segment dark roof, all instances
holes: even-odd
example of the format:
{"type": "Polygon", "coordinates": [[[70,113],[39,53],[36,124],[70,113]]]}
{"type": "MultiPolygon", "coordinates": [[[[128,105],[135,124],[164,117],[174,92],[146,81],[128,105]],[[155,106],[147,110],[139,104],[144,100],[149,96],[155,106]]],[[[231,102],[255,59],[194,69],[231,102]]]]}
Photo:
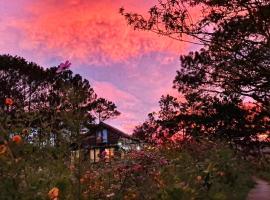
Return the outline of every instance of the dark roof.
{"type": "Polygon", "coordinates": [[[118,129],[106,123],[102,122],[100,122],[99,126],[104,127],[105,127],[110,130],[112,130],[116,133],[120,135],[122,137],[130,139],[135,139],[130,135],[129,135],[118,129]]]}
{"type": "MultiPolygon", "coordinates": [[[[70,145],[71,150],[72,149],[76,149],[79,147],[77,142],[79,142],[79,140],[81,144],[80,145],[81,147],[85,145],[89,145],[91,142],[88,141],[92,139],[97,135],[95,135],[97,131],[103,128],[105,128],[117,135],[121,137],[119,138],[126,138],[132,140],[133,142],[140,143],[140,140],[139,140],[112,126],[106,123],[102,122],[99,122],[101,123],[92,126],[91,131],[90,131],[87,133],[79,136],[81,137],[75,142],[70,145]]],[[[108,145],[112,145],[114,144],[110,144],[108,145]]]]}

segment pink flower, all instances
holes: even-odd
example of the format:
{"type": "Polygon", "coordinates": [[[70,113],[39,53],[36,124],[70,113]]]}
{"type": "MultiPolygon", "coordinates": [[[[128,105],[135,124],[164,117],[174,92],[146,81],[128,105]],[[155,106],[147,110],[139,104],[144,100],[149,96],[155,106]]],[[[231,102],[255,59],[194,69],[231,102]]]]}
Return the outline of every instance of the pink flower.
{"type": "Polygon", "coordinates": [[[60,73],[70,68],[71,64],[68,60],[64,63],[61,63],[58,67],[57,71],[55,72],[60,73]]]}
{"type": "Polygon", "coordinates": [[[160,162],[160,165],[164,166],[162,165],[167,165],[168,163],[169,162],[165,159],[162,159],[158,162],[160,162]]]}
{"type": "Polygon", "coordinates": [[[139,164],[135,164],[132,169],[133,169],[134,172],[138,172],[143,170],[143,167],[139,164]]]}
{"type": "Polygon", "coordinates": [[[105,150],[101,152],[100,155],[101,158],[105,158],[107,154],[107,152],[105,150]]]}

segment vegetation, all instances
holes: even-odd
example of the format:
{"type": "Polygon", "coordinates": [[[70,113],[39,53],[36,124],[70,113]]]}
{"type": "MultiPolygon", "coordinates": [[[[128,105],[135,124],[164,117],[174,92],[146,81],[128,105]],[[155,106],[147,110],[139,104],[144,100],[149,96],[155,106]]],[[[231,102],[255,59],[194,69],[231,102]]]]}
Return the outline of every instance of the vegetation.
{"type": "Polygon", "coordinates": [[[160,112],[149,114],[149,119],[135,130],[135,134],[142,138],[146,136],[150,139],[157,136],[161,138],[168,134],[172,136],[180,132],[186,137],[206,137],[211,140],[222,139],[226,140],[237,150],[240,144],[241,149],[246,148],[254,150],[254,141],[259,139],[260,135],[269,135],[270,91],[270,81],[269,54],[270,50],[269,19],[269,1],[238,0],[228,1],[204,0],[194,0],[190,1],[182,0],[161,0],[158,4],[149,9],[149,16],[145,17],[136,13],[128,13],[121,7],[120,12],[126,19],[128,23],[136,29],[154,32],[161,35],[171,37],[179,41],[194,42],[202,49],[180,57],[181,65],[173,82],[173,86],[185,97],[185,101],[169,96],[162,96],[160,103],[160,112]],[[193,18],[192,13],[200,11],[200,17],[193,18]]]}
{"type": "Polygon", "coordinates": [[[89,168],[83,179],[84,184],[92,186],[86,188],[86,194],[92,195],[92,198],[101,199],[106,199],[107,196],[111,199],[245,199],[247,192],[253,185],[250,175],[249,164],[240,162],[230,149],[223,145],[211,144],[206,141],[202,143],[192,142],[185,143],[182,147],[175,147],[175,145],[167,145],[160,148],[149,147],[143,151],[129,153],[124,162],[120,162],[116,161],[112,164],[101,164],[97,167],[89,168]],[[114,170],[107,170],[111,168],[114,170]]]}
{"type": "MultiPolygon", "coordinates": [[[[1,82],[0,93],[0,153],[1,171],[0,175],[1,179],[1,199],[42,199],[46,199],[50,187],[57,186],[61,191],[63,198],[70,199],[74,199],[78,195],[79,191],[74,191],[71,189],[76,182],[70,180],[71,174],[69,169],[70,161],[70,151],[69,146],[72,142],[76,142],[84,129],[89,129],[98,121],[105,120],[120,114],[116,109],[115,104],[103,98],[98,98],[88,81],[84,79],[79,75],[73,75],[72,71],[68,70],[69,62],[63,63],[57,67],[50,68],[45,70],[33,63],[30,63],[19,57],[14,57],[7,55],[2,55],[0,58],[0,78],[1,82]],[[63,194],[63,188],[69,188],[73,193],[63,194]]],[[[58,190],[54,190],[53,194],[58,190]]]]}
{"type": "Polygon", "coordinates": [[[0,186],[2,199],[51,199],[245,199],[247,193],[253,185],[251,178],[252,171],[249,163],[243,161],[225,144],[210,143],[209,141],[202,141],[199,143],[195,141],[187,141],[177,145],[172,143],[161,146],[163,147],[149,146],[142,151],[136,151],[126,154],[125,159],[116,158],[111,162],[102,161],[95,164],[91,164],[87,162],[83,163],[82,160],[77,160],[74,166],[70,164],[63,153],[54,148],[38,149],[29,144],[24,144],[21,139],[20,142],[11,141],[6,145],[13,153],[11,157],[9,150],[1,154],[1,182],[0,186]]]}

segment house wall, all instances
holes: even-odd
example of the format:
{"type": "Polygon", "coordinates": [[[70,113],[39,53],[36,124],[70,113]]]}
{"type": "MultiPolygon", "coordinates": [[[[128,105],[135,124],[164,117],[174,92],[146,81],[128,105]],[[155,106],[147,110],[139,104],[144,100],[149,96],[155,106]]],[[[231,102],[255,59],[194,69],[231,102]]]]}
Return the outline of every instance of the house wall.
{"type": "Polygon", "coordinates": [[[105,161],[109,161],[113,158],[114,158],[116,151],[117,151],[116,148],[112,147],[108,147],[103,149],[102,150],[98,148],[90,149],[89,152],[89,156],[90,162],[99,162],[101,160],[100,155],[102,151],[105,151],[106,152],[105,161]]]}
{"type": "MultiPolygon", "coordinates": [[[[85,148],[86,151],[84,155],[83,159],[92,162],[99,162],[101,158],[100,159],[102,151],[106,151],[106,155],[105,160],[109,161],[114,157],[124,157],[125,152],[131,150],[136,150],[138,144],[132,140],[127,136],[125,136],[125,134],[118,130],[106,125],[103,125],[91,131],[96,131],[93,133],[94,132],[88,134],[85,138],[82,143],[81,148],[85,148]],[[103,142],[103,140],[96,139],[101,135],[102,138],[103,134],[99,134],[99,132],[103,132],[105,128],[107,131],[107,142],[103,142]]],[[[73,153],[72,158],[73,162],[75,161],[74,160],[78,159],[78,153],[73,153]]]]}

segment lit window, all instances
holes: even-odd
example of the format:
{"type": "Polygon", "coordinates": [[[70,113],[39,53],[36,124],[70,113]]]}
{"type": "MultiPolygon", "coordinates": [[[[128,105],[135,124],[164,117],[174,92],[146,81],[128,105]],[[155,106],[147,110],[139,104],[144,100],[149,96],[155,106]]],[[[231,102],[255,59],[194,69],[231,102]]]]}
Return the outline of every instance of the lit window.
{"type": "Polygon", "coordinates": [[[100,150],[99,149],[95,149],[95,162],[98,162],[100,157],[100,150]]]}
{"type": "Polygon", "coordinates": [[[106,155],[105,153],[105,158],[108,159],[110,158],[110,150],[109,149],[105,149],[106,155]]]}
{"type": "Polygon", "coordinates": [[[95,162],[95,153],[94,149],[91,149],[90,152],[90,162],[95,162]]]}
{"type": "Polygon", "coordinates": [[[103,129],[102,131],[98,131],[97,134],[97,143],[108,143],[108,133],[107,129],[103,129]]]}
{"type": "Polygon", "coordinates": [[[110,157],[114,157],[114,148],[110,148],[109,150],[110,154],[110,157]]]}

